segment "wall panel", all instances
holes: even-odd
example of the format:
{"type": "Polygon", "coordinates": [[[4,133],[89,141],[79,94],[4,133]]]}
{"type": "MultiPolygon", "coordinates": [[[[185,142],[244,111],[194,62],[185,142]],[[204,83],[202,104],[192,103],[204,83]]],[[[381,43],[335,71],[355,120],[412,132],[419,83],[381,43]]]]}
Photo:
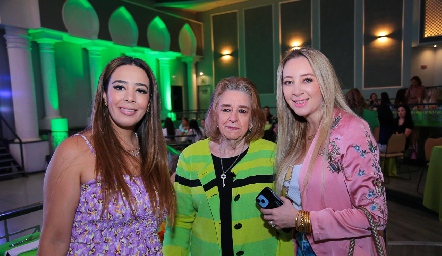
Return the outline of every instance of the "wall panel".
{"type": "Polygon", "coordinates": [[[282,56],[288,50],[296,44],[299,44],[299,46],[311,46],[311,0],[299,0],[299,1],[280,3],[280,18],[281,40],[281,50],[282,56]]]}
{"type": "Polygon", "coordinates": [[[239,67],[238,62],[239,58],[238,50],[239,52],[238,41],[238,13],[236,12],[232,12],[214,15],[212,17],[212,31],[213,53],[214,77],[215,84],[217,84],[221,79],[232,76],[239,76],[239,67]],[[230,56],[226,56],[222,54],[230,54],[230,56]]]}
{"type": "Polygon", "coordinates": [[[320,24],[321,30],[320,34],[321,42],[320,46],[322,51],[329,59],[333,65],[338,77],[341,82],[342,89],[349,89],[354,87],[354,2],[346,0],[328,0],[320,2],[320,24]]]}
{"type": "Polygon", "coordinates": [[[368,0],[364,2],[364,68],[364,88],[389,87],[400,87],[402,74],[402,40],[403,0],[392,0],[388,1],[380,0],[368,0]],[[384,33],[387,35],[387,39],[380,39],[376,37],[384,33]]]}
{"type": "Polygon", "coordinates": [[[274,93],[274,89],[273,86],[275,78],[275,69],[273,63],[273,28],[272,5],[259,7],[245,10],[244,13],[245,36],[246,75],[257,87],[259,93],[274,93]]]}

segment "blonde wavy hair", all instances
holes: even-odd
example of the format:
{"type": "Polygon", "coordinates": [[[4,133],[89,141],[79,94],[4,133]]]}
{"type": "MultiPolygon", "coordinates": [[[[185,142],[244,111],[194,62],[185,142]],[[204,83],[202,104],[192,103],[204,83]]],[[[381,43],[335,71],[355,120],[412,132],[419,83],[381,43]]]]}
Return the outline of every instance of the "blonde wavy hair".
{"type": "Polygon", "coordinates": [[[296,114],[290,107],[285,100],[283,92],[283,71],[284,67],[289,60],[297,58],[306,58],[313,70],[318,82],[323,99],[323,110],[321,122],[317,136],[319,136],[314,148],[311,161],[310,161],[306,178],[301,188],[301,193],[304,191],[310,179],[313,164],[317,158],[320,149],[326,142],[333,119],[333,114],[334,108],[340,108],[351,113],[353,113],[347,105],[341,89],[340,83],[338,79],[331,63],[326,56],[316,49],[310,48],[300,48],[302,49],[291,50],[287,52],[278,67],[277,74],[277,105],[278,127],[277,151],[275,160],[276,188],[276,192],[281,195],[282,193],[282,187],[287,171],[291,170],[293,165],[305,157],[306,153],[307,122],[305,118],[296,114]]]}

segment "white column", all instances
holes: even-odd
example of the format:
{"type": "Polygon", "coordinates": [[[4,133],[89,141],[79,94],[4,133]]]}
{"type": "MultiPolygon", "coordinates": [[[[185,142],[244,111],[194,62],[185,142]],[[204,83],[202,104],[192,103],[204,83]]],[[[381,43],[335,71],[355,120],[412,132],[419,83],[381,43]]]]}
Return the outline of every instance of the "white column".
{"type": "Polygon", "coordinates": [[[6,27],[6,32],[5,36],[9,60],[9,65],[11,78],[12,98],[14,109],[15,128],[18,135],[23,141],[40,141],[39,134],[36,99],[35,92],[34,74],[32,64],[30,42],[26,29],[9,27],[6,27]]]}
{"type": "Polygon", "coordinates": [[[54,50],[54,45],[57,40],[47,39],[39,39],[35,41],[39,43],[40,56],[41,68],[42,80],[43,84],[44,96],[45,115],[44,119],[40,121],[41,128],[46,129],[51,129],[50,121],[55,118],[60,118],[59,104],[58,87],[56,76],[56,72],[54,50]]]}
{"type": "Polygon", "coordinates": [[[49,154],[49,145],[48,141],[42,141],[39,137],[39,132],[34,77],[31,55],[30,38],[26,29],[10,27],[6,27],[6,32],[5,36],[9,60],[9,64],[11,79],[12,98],[14,109],[15,131],[23,143],[19,143],[17,140],[9,145],[10,152],[16,161],[20,163],[26,172],[44,171],[46,164],[46,158],[49,154]]]}
{"type": "Polygon", "coordinates": [[[92,43],[88,44],[85,44],[84,47],[88,50],[89,56],[90,75],[91,95],[91,100],[93,101],[94,99],[98,84],[99,78],[103,69],[101,55],[101,53],[104,48],[103,46],[99,46],[92,43]]]}
{"type": "Polygon", "coordinates": [[[171,93],[171,81],[170,62],[170,58],[164,57],[160,57],[159,59],[158,57],[159,63],[159,84],[162,107],[161,117],[162,119],[168,116],[166,114],[172,110],[172,106],[171,101],[172,100],[171,93]]]}
{"type": "Polygon", "coordinates": [[[197,95],[196,74],[196,70],[195,66],[196,60],[194,57],[183,57],[182,60],[186,63],[187,69],[187,84],[186,97],[188,105],[188,110],[197,110],[198,106],[197,105],[197,95]]]}

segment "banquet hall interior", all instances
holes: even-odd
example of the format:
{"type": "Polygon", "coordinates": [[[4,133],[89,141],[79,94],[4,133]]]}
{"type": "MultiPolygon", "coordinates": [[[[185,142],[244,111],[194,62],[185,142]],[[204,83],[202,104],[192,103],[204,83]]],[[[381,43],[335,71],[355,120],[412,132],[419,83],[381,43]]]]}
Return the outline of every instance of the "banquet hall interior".
{"type": "MultiPolygon", "coordinates": [[[[397,92],[409,88],[412,76],[419,76],[427,90],[434,87],[440,96],[442,88],[442,1],[434,0],[229,0],[112,0],[2,0],[0,4],[0,222],[0,245],[38,230],[42,220],[43,182],[46,168],[55,149],[66,138],[89,126],[92,103],[101,71],[109,61],[118,56],[129,56],[142,59],[151,67],[158,83],[162,105],[161,119],[171,118],[178,127],[183,117],[200,121],[205,117],[215,85],[223,78],[231,76],[244,76],[253,81],[258,89],[261,105],[269,107],[271,112],[276,116],[276,70],[279,62],[286,51],[303,47],[312,47],[321,51],[329,58],[335,69],[344,93],[353,88],[359,89],[367,100],[370,94],[388,92],[395,115],[394,104],[397,92]],[[17,234],[12,234],[24,229],[29,229],[17,234]]],[[[442,102],[428,104],[421,102],[410,106],[414,123],[412,155],[404,155],[393,159],[397,174],[393,177],[385,176],[385,184],[389,214],[387,229],[388,255],[442,255],[442,173],[442,144],[435,146],[431,152],[426,147],[427,139],[442,137],[442,102]]],[[[177,155],[187,144],[168,144],[169,155],[177,155]]],[[[389,164],[382,171],[388,174],[389,164]]]]}

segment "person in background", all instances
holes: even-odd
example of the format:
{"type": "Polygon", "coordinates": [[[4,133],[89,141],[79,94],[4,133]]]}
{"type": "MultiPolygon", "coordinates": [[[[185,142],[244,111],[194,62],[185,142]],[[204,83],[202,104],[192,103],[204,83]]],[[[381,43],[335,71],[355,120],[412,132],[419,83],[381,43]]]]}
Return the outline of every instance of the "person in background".
{"type": "Polygon", "coordinates": [[[182,120],[182,122],[179,127],[179,131],[182,133],[179,135],[186,135],[188,131],[189,127],[189,119],[187,117],[183,117],[182,120]]]}
{"type": "Polygon", "coordinates": [[[372,110],[376,110],[378,105],[379,105],[379,103],[378,98],[376,93],[371,93],[369,99],[368,108],[372,110]]]}
{"type": "Polygon", "coordinates": [[[200,121],[201,127],[200,125],[200,129],[204,135],[204,137],[206,137],[205,134],[205,119],[201,119],[200,121]]]}
{"type": "Polygon", "coordinates": [[[260,191],[266,187],[273,188],[273,167],[275,143],[261,139],[265,125],[265,118],[260,106],[259,97],[256,87],[249,79],[238,77],[230,77],[221,80],[215,89],[206,118],[206,134],[209,138],[197,142],[184,149],[179,158],[174,185],[177,195],[177,213],[174,226],[167,224],[164,242],[164,256],[185,256],[190,254],[194,256],[219,255],[294,255],[290,234],[281,234],[262,220],[255,199],[260,191]],[[285,236],[285,240],[281,240],[285,236]]]}
{"type": "Polygon", "coordinates": [[[406,138],[406,141],[405,150],[409,148],[411,145],[411,137],[414,126],[414,123],[412,119],[410,108],[406,105],[399,105],[398,109],[397,110],[397,114],[396,123],[397,125],[395,133],[398,134],[404,134],[406,138]]]}
{"type": "Polygon", "coordinates": [[[263,139],[274,142],[276,143],[277,139],[278,124],[277,121],[273,121],[273,122],[270,128],[264,131],[264,134],[263,139]]]}
{"type": "Polygon", "coordinates": [[[169,176],[167,161],[166,144],[161,132],[160,107],[157,83],[150,67],[142,60],[125,56],[112,60],[105,68],[100,77],[93,108],[91,126],[84,131],[66,139],[57,148],[50,162],[45,176],[44,191],[43,226],[37,255],[119,255],[162,255],[162,247],[158,234],[159,227],[166,216],[173,220],[175,209],[175,194],[169,176]]]}
{"type": "Polygon", "coordinates": [[[396,96],[394,102],[394,106],[395,110],[399,105],[407,104],[407,100],[405,96],[406,90],[407,89],[402,88],[397,91],[396,96]]]}
{"type": "Polygon", "coordinates": [[[263,109],[264,114],[266,119],[266,123],[269,124],[271,124],[272,123],[274,118],[272,114],[270,112],[270,108],[267,106],[266,105],[263,109]]]}
{"type": "Polygon", "coordinates": [[[379,124],[378,115],[376,111],[367,109],[367,105],[365,100],[361,92],[357,88],[353,88],[348,91],[345,95],[345,99],[348,105],[352,110],[355,113],[360,117],[364,119],[368,124],[373,135],[377,143],[379,137],[379,129],[380,125],[379,124]]]}
{"type": "Polygon", "coordinates": [[[387,92],[381,92],[381,102],[377,109],[378,116],[380,127],[378,145],[379,149],[381,153],[386,153],[386,147],[391,136],[391,135],[395,133],[396,124],[391,107],[391,103],[387,92]]]}
{"type": "Polygon", "coordinates": [[[179,134],[179,130],[177,129],[175,129],[174,124],[171,118],[167,117],[165,120],[164,124],[164,128],[162,130],[163,136],[167,136],[167,138],[165,138],[167,142],[174,141],[175,141],[175,137],[174,136],[179,134]]]}
{"type": "Polygon", "coordinates": [[[426,97],[423,101],[423,103],[427,104],[431,104],[431,105],[424,106],[429,109],[436,109],[438,108],[439,100],[439,92],[437,88],[438,87],[429,87],[431,88],[427,88],[427,93],[426,97]]]}
{"type": "Polygon", "coordinates": [[[195,136],[191,138],[192,143],[194,143],[202,139],[204,139],[204,135],[200,129],[198,125],[198,123],[195,119],[191,119],[189,123],[189,129],[187,135],[195,135],[195,136]]]}
{"type": "Polygon", "coordinates": [[[277,99],[278,131],[277,152],[275,161],[276,181],[276,191],[281,197],[284,205],[273,209],[261,209],[264,219],[277,229],[294,228],[294,241],[297,255],[349,255],[350,243],[354,239],[355,245],[353,249],[354,255],[376,255],[376,247],[385,252],[384,239],[379,239],[375,246],[366,212],[380,230],[385,229],[387,222],[387,208],[383,177],[379,163],[379,154],[376,143],[366,122],[353,113],[346,103],[337,77],[331,63],[320,51],[310,48],[289,51],[282,60],[278,68],[277,77],[277,99]]]}
{"type": "Polygon", "coordinates": [[[417,76],[413,76],[410,80],[411,83],[405,93],[405,96],[407,100],[407,104],[409,105],[422,103],[423,100],[426,94],[426,90],[425,86],[422,85],[422,83],[421,79],[417,76]]]}

